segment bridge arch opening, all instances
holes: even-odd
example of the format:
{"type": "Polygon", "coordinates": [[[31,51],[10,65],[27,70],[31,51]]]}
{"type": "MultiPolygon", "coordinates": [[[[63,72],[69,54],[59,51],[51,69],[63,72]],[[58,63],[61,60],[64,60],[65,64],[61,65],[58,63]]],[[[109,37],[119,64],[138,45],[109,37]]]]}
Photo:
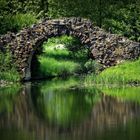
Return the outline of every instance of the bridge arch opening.
{"type": "Polygon", "coordinates": [[[20,79],[23,80],[29,80],[31,79],[31,75],[32,65],[33,58],[41,44],[49,38],[64,35],[71,35],[75,37],[79,38],[80,42],[89,46],[91,57],[98,62],[101,66],[100,70],[116,65],[126,60],[131,60],[138,59],[140,55],[140,44],[136,42],[131,41],[126,38],[116,35],[108,33],[98,27],[95,27],[90,20],[82,18],[76,17],[71,17],[73,18],[53,19],[45,19],[36,24],[22,30],[18,33],[17,34],[9,33],[8,34],[1,37],[0,38],[0,44],[3,49],[5,46],[9,46],[13,56],[14,62],[20,75],[20,79]]]}
{"type": "Polygon", "coordinates": [[[64,36],[54,37],[53,37],[44,42],[40,44],[40,47],[38,47],[32,56],[31,60],[30,61],[30,65],[31,79],[43,79],[55,77],[65,77],[71,75],[77,75],[89,73],[94,71],[95,62],[94,61],[90,59],[90,51],[88,46],[82,45],[79,39],[78,38],[66,35],[62,35],[64,36]]]}

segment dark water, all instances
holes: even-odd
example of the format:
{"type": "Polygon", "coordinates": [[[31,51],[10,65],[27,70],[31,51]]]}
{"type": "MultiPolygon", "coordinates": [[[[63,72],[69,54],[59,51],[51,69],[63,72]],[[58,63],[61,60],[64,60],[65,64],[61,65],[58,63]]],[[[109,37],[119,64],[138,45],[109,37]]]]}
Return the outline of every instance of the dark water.
{"type": "Polygon", "coordinates": [[[81,86],[83,84],[73,79],[64,80],[60,80],[56,79],[56,80],[47,81],[31,83],[26,83],[23,87],[19,88],[15,87],[7,88],[1,88],[0,91],[0,140],[113,140],[140,140],[140,88],[122,88],[118,89],[110,88],[112,89],[107,88],[97,89],[93,87],[91,88],[85,88],[81,86]]]}

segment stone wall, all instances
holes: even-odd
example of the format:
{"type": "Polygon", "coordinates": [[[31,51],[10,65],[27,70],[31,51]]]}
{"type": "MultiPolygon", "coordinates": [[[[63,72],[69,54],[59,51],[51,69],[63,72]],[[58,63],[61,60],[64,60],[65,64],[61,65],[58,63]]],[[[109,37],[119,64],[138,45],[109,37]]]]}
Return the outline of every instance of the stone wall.
{"type": "Polygon", "coordinates": [[[126,38],[113,34],[108,33],[101,29],[101,28],[93,26],[91,21],[86,19],[78,18],[65,18],[63,19],[45,19],[39,23],[34,25],[31,26],[33,27],[26,28],[22,30],[18,33],[17,34],[9,33],[5,35],[0,37],[0,50],[3,50],[5,46],[9,46],[10,49],[13,55],[13,59],[16,64],[18,71],[20,72],[21,78],[27,80],[31,78],[31,74],[30,70],[32,57],[37,48],[41,46],[41,44],[49,38],[57,36],[66,35],[70,35],[79,38],[82,44],[86,45],[87,48],[88,46],[91,53],[91,58],[102,64],[104,68],[108,67],[113,66],[125,60],[129,60],[136,59],[140,56],[140,43],[135,42],[131,41],[126,38]]]}

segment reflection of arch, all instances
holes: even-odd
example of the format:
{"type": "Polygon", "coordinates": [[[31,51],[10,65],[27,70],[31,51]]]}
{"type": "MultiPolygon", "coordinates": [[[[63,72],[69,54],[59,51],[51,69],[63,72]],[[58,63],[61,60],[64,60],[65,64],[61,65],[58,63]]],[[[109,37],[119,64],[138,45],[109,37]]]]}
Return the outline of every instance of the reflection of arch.
{"type": "MultiPolygon", "coordinates": [[[[90,113],[92,109],[93,104],[92,100],[88,101],[86,97],[88,97],[90,98],[95,96],[95,94],[90,94],[84,91],[85,90],[74,89],[76,90],[70,89],[62,89],[60,86],[60,89],[54,87],[54,89],[48,84],[43,84],[42,86],[38,87],[33,87],[31,96],[37,113],[39,116],[41,118],[48,124],[51,126],[54,125],[54,126],[59,125],[57,126],[61,128],[66,127],[64,128],[71,126],[69,125],[75,123],[77,124],[82,122],[90,113]]],[[[52,87],[54,84],[53,82],[53,84],[52,87]]]]}
{"type": "Polygon", "coordinates": [[[79,38],[82,44],[89,46],[91,53],[92,58],[96,60],[100,63],[104,65],[104,67],[108,67],[116,64],[122,62],[122,60],[129,59],[134,59],[139,57],[140,53],[140,44],[135,42],[129,41],[128,39],[112,34],[107,33],[101,29],[97,27],[93,27],[91,21],[87,20],[88,19],[74,18],[64,18],[66,19],[49,20],[45,20],[29,28],[24,28],[26,29],[22,30],[17,34],[8,34],[4,36],[0,37],[0,48],[2,49],[3,46],[8,45],[12,51],[12,53],[18,69],[23,79],[27,80],[31,78],[31,74],[30,69],[32,57],[37,48],[45,41],[49,38],[57,36],[66,35],[71,35],[75,37],[79,38]]]}
{"type": "MultiPolygon", "coordinates": [[[[111,140],[115,133],[116,135],[120,133],[119,138],[117,137],[116,139],[121,139],[121,140],[126,138],[126,136],[133,136],[133,139],[138,139],[135,137],[139,135],[140,121],[139,117],[140,113],[140,107],[137,103],[133,102],[125,102],[121,100],[109,96],[103,95],[101,96],[101,100],[94,105],[91,112],[88,117],[84,120],[78,125],[74,127],[72,125],[67,129],[68,128],[63,128],[61,129],[57,126],[51,127],[48,123],[44,123],[35,113],[34,104],[33,106],[32,101],[33,99],[31,95],[30,84],[28,84],[23,91],[15,96],[15,102],[13,102],[13,110],[11,113],[7,113],[3,116],[1,116],[0,121],[0,129],[3,128],[5,132],[9,132],[5,130],[13,130],[13,128],[15,128],[17,133],[21,131],[26,133],[23,133],[28,140],[29,136],[33,139],[39,139],[43,140],[48,138],[49,139],[59,140],[63,138],[65,139],[82,140],[88,139],[89,140],[97,139],[98,140],[103,139],[107,139],[111,138],[111,140]],[[119,125],[113,128],[111,127],[115,121],[119,125]],[[114,134],[106,132],[113,132],[109,130],[113,130],[114,134]],[[130,121],[131,127],[127,125],[130,121]],[[126,132],[132,132],[130,133],[124,133],[122,129],[126,132]],[[138,134],[136,135],[131,135],[133,134],[138,134]]],[[[5,133],[6,137],[8,133],[5,133]]],[[[14,134],[12,134],[10,138],[11,138],[14,134]]],[[[34,96],[34,93],[31,94],[34,96]]],[[[5,96],[5,94],[2,95],[5,96]]]]}

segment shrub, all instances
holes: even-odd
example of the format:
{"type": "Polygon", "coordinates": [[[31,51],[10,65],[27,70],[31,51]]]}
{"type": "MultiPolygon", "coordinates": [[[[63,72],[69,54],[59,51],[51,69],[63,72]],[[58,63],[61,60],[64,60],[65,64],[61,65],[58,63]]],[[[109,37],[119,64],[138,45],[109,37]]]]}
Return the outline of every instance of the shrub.
{"type": "Polygon", "coordinates": [[[10,53],[8,52],[4,53],[0,52],[0,80],[3,80],[11,82],[19,81],[20,77],[16,69],[15,65],[13,65],[12,59],[10,53]]]}
{"type": "Polygon", "coordinates": [[[9,15],[11,14],[4,16],[0,16],[0,34],[4,34],[9,31],[13,32],[17,32],[21,29],[28,26],[32,25],[32,24],[37,22],[36,16],[32,14],[28,13],[29,14],[23,14],[9,15]]]}

